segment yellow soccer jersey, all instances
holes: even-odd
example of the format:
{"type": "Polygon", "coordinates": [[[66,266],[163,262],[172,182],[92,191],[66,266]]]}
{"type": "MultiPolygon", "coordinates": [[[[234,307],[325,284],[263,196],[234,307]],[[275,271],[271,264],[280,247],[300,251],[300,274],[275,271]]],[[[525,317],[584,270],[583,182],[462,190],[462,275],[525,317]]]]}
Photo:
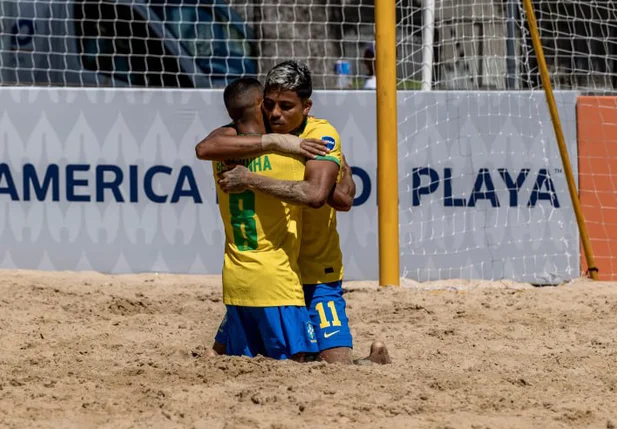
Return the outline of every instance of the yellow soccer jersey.
{"type": "MultiPolygon", "coordinates": [[[[336,211],[327,204],[318,209],[305,208],[303,212],[302,235],[299,263],[303,284],[312,284],[329,283],[343,279],[344,272],[343,267],[342,255],[337,227],[336,211]]],[[[342,157],[340,137],[335,128],[326,120],[309,117],[300,135],[301,137],[321,139],[329,142],[328,147],[331,151],[325,156],[317,158],[324,162],[334,162],[340,166],[342,157]]]]}
{"type": "MultiPolygon", "coordinates": [[[[288,204],[270,195],[249,190],[239,193],[225,193],[216,184],[220,212],[223,220],[226,240],[222,275],[224,303],[228,305],[256,307],[283,306],[305,306],[301,280],[297,260],[299,255],[302,212],[301,207],[288,204]]],[[[299,158],[270,153],[242,162],[253,172],[280,180],[304,180],[304,161],[299,158]]],[[[213,162],[213,170],[216,183],[218,173],[226,169],[224,162],[213,162]]]]}

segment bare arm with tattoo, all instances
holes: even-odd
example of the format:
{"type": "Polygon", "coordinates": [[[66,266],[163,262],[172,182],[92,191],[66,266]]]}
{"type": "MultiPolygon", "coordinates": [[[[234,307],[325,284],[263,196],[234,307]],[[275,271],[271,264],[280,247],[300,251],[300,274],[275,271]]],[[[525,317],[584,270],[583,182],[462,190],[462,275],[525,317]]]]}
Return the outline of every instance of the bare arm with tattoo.
{"type": "Polygon", "coordinates": [[[260,155],[266,151],[261,136],[239,136],[234,128],[230,127],[220,127],[211,132],[208,136],[197,144],[195,149],[197,158],[201,160],[223,161],[229,159],[247,157],[260,155]]]}
{"type": "Polygon", "coordinates": [[[222,161],[230,159],[248,158],[260,155],[267,152],[276,152],[299,155],[312,159],[319,155],[327,154],[326,142],[316,139],[304,139],[293,135],[283,134],[269,134],[249,136],[239,136],[233,127],[220,127],[212,132],[204,139],[197,144],[195,148],[197,158],[201,160],[222,161]]]}
{"type": "Polygon", "coordinates": [[[274,179],[250,172],[246,167],[239,165],[222,174],[218,182],[222,190],[226,192],[240,192],[246,189],[258,190],[276,197],[288,203],[303,205],[313,208],[320,208],[326,203],[334,185],[338,174],[338,165],[332,161],[310,160],[306,162],[305,176],[303,181],[287,181],[274,179]]]}

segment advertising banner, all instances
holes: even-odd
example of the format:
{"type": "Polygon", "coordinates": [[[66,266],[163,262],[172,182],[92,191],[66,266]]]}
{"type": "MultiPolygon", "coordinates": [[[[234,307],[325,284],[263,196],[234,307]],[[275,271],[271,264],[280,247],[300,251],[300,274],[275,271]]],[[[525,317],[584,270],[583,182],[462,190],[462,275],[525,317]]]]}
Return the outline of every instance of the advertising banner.
{"type": "MultiPolygon", "coordinates": [[[[63,270],[93,270],[111,273],[144,272],[221,273],[224,238],[216,200],[210,163],[195,159],[194,145],[211,130],[228,122],[220,91],[15,88],[2,88],[0,102],[0,268],[63,270]]],[[[579,276],[579,248],[577,230],[543,94],[514,96],[506,93],[443,92],[399,93],[399,187],[401,259],[402,275],[419,280],[454,278],[512,278],[518,280],[549,282],[579,276]]],[[[342,136],[343,150],[353,168],[358,191],[353,211],[337,216],[348,280],[377,280],[378,274],[376,177],[377,155],[374,92],[316,92],[312,114],[330,120],[342,136]]],[[[566,137],[576,170],[575,93],[558,93],[558,101],[564,120],[566,137]]]]}

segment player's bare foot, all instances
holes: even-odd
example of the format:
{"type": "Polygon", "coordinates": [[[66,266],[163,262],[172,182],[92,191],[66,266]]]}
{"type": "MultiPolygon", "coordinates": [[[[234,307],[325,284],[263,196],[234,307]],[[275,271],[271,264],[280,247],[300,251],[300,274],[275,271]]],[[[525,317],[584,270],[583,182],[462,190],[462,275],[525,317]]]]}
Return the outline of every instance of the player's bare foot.
{"type": "Polygon", "coordinates": [[[206,359],[215,357],[219,355],[215,350],[211,349],[206,349],[206,350],[203,355],[204,359],[205,357],[206,359]]]}
{"type": "Polygon", "coordinates": [[[371,346],[370,353],[368,359],[372,362],[376,364],[389,364],[392,362],[386,346],[383,342],[378,341],[374,341],[371,346]]]}
{"type": "Polygon", "coordinates": [[[369,356],[363,359],[357,359],[354,363],[358,365],[365,365],[378,364],[382,365],[389,364],[392,362],[386,346],[383,342],[378,341],[374,341],[371,346],[369,356]]]}

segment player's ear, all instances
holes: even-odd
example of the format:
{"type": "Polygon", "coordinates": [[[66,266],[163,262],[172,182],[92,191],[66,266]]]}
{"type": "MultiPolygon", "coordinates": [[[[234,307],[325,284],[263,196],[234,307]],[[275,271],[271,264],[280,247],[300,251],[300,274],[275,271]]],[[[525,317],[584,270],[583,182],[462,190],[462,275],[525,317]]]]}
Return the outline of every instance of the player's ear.
{"type": "Polygon", "coordinates": [[[308,116],[309,113],[313,104],[311,99],[307,99],[304,103],[303,110],[303,114],[304,116],[308,116]]]}

